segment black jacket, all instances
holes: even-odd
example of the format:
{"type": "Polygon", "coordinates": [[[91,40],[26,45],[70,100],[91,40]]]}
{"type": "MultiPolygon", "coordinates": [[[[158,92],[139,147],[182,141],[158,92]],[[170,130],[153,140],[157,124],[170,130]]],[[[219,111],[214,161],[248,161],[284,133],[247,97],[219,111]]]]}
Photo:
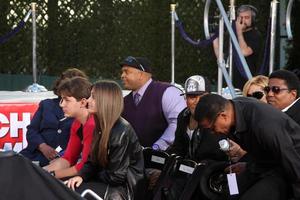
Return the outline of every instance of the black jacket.
{"type": "Polygon", "coordinates": [[[144,182],[144,161],[143,157],[142,148],[138,141],[137,137],[134,130],[128,122],[124,119],[120,118],[113,127],[111,131],[108,147],[108,163],[107,167],[103,168],[99,165],[97,165],[90,161],[86,162],[80,173],[84,181],[88,181],[92,179],[107,184],[107,192],[105,196],[109,196],[114,192],[113,188],[121,186],[127,189],[121,191],[123,192],[129,190],[128,194],[120,194],[123,196],[128,198],[126,199],[133,199],[135,193],[139,183],[144,182]]]}
{"type": "Polygon", "coordinates": [[[191,141],[186,131],[188,126],[191,114],[188,108],[185,108],[178,116],[177,124],[177,128],[175,134],[175,139],[173,145],[171,145],[167,151],[170,154],[175,154],[180,156],[186,159],[191,159],[197,162],[207,159],[212,160],[226,160],[227,158],[226,154],[220,150],[218,143],[222,136],[218,136],[213,134],[207,129],[203,129],[197,128],[193,133],[191,141]]]}
{"type": "Polygon", "coordinates": [[[295,104],[288,109],[285,113],[288,115],[296,122],[300,125],[300,111],[299,113],[300,109],[300,98],[295,104]]]}
{"type": "Polygon", "coordinates": [[[232,139],[237,142],[240,146],[250,154],[252,158],[248,164],[247,169],[257,173],[263,173],[273,169],[279,168],[285,174],[287,178],[294,185],[294,193],[297,198],[300,198],[300,133],[300,126],[292,119],[282,112],[267,104],[259,102],[250,98],[240,97],[232,100],[235,112],[235,121],[236,119],[235,129],[231,134],[232,139]]]}

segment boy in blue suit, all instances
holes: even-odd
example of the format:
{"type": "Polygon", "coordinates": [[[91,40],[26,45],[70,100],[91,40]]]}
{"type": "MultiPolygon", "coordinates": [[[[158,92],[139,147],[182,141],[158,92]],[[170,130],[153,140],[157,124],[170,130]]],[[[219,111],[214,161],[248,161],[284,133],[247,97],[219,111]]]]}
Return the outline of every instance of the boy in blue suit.
{"type": "Polygon", "coordinates": [[[23,149],[20,153],[33,161],[38,161],[41,167],[49,164],[49,160],[50,161],[58,157],[63,153],[67,146],[69,140],[70,134],[70,129],[73,119],[64,117],[64,113],[59,105],[61,99],[60,95],[57,90],[60,83],[63,80],[77,76],[87,78],[84,72],[75,68],[70,68],[63,72],[54,84],[53,91],[58,97],[53,99],[46,99],[40,102],[39,107],[32,119],[30,124],[27,128],[27,133],[26,137],[28,144],[27,148],[23,149]]]}

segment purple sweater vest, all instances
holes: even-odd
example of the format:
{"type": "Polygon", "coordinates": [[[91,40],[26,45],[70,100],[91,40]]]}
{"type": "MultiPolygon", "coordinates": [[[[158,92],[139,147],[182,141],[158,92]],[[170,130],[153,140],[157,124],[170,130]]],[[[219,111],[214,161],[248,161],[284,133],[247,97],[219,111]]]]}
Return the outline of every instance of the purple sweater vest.
{"type": "Polygon", "coordinates": [[[171,86],[171,84],[154,81],[152,81],[147,88],[142,98],[137,106],[134,103],[132,92],[124,98],[124,107],[123,116],[126,120],[130,122],[136,132],[137,135],[142,146],[147,147],[151,147],[161,136],[165,130],[167,128],[168,124],[163,112],[162,107],[162,97],[166,89],[171,86]]]}

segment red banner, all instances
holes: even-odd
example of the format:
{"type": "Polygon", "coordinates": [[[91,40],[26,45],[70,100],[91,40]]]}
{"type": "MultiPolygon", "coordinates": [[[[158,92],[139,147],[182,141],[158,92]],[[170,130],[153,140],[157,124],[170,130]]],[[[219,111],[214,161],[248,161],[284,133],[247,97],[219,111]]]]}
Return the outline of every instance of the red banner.
{"type": "Polygon", "coordinates": [[[38,107],[38,103],[0,103],[0,149],[11,150],[18,152],[27,146],[26,136],[27,128],[26,128],[29,124],[34,114],[38,107]]]}

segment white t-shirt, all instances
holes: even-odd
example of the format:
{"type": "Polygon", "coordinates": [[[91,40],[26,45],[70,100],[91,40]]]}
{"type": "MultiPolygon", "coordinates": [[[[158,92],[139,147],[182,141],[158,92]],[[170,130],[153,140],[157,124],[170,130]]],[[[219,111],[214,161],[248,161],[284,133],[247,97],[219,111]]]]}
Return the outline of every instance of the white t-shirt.
{"type": "Polygon", "coordinates": [[[188,126],[186,131],[191,141],[192,138],[192,134],[193,136],[194,129],[189,129],[188,126]]]}

